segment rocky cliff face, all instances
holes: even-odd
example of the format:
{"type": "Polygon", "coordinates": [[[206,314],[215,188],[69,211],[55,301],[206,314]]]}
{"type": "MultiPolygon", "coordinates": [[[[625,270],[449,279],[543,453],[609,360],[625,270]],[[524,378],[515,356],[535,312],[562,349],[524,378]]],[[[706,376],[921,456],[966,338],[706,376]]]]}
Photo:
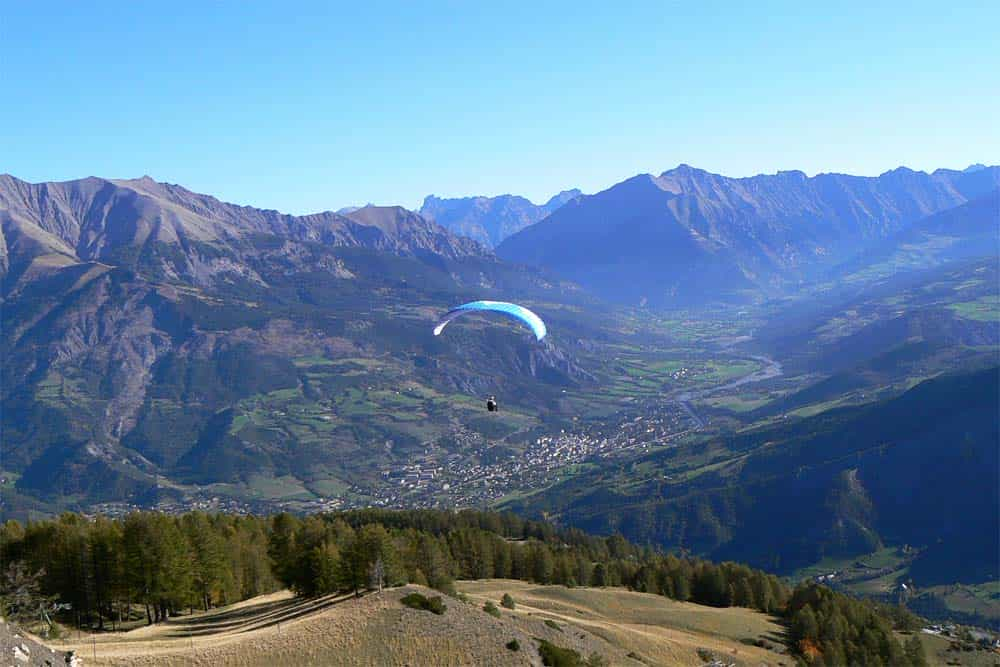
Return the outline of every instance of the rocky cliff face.
{"type": "MultiPolygon", "coordinates": [[[[449,259],[489,256],[485,249],[401,208],[365,207],[346,216],[330,212],[299,216],[223,203],[210,196],[193,193],[181,187],[144,178],[132,180],[85,179],[60,183],[28,183],[4,174],[0,178],[0,224],[4,233],[0,249],[0,269],[20,274],[33,265],[61,266],[73,261],[97,261],[117,265],[139,266],[159,273],[158,278],[191,281],[204,286],[218,279],[261,280],[252,265],[263,250],[275,253],[274,244],[258,244],[260,236],[273,236],[291,243],[320,243],[327,246],[364,248],[408,256],[429,252],[449,259]]],[[[293,260],[295,245],[283,248],[293,260]]]]}

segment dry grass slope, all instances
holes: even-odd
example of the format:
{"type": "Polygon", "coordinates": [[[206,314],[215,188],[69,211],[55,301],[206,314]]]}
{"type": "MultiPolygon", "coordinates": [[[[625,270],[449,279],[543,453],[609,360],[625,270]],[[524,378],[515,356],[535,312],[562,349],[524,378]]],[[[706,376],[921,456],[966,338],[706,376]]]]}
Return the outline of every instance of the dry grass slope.
{"type": "Polygon", "coordinates": [[[512,580],[461,581],[458,588],[478,603],[487,599],[498,601],[507,592],[516,602],[515,615],[552,620],[586,630],[590,634],[606,641],[613,649],[608,656],[613,664],[638,665],[638,661],[625,657],[630,653],[637,655],[647,665],[704,665],[697,649],[708,649],[725,662],[740,665],[794,665],[794,660],[789,656],[742,643],[743,639],[764,639],[778,645],[783,629],[773,619],[759,612],[738,608],[723,609],[673,601],[657,595],[631,592],[617,588],[568,588],[560,586],[543,586],[512,580]]]}
{"type": "Polygon", "coordinates": [[[398,600],[413,590],[435,596],[433,591],[411,585],[357,599],[350,596],[332,596],[303,602],[285,592],[259,597],[235,605],[123,633],[111,633],[64,643],[58,648],[76,650],[88,666],[187,665],[257,667],[276,665],[478,665],[541,665],[535,637],[578,651],[585,658],[597,652],[611,665],[701,665],[697,649],[708,649],[738,665],[793,664],[788,657],[741,643],[740,638],[776,637],[782,629],[762,614],[740,609],[714,609],[621,590],[539,586],[506,579],[459,583],[471,603],[445,598],[447,611],[441,616],[405,607],[398,600]],[[486,599],[498,602],[505,591],[515,596],[516,610],[502,609],[498,619],[481,610],[486,599]],[[512,653],[505,645],[516,638],[522,649],[512,653]]]}

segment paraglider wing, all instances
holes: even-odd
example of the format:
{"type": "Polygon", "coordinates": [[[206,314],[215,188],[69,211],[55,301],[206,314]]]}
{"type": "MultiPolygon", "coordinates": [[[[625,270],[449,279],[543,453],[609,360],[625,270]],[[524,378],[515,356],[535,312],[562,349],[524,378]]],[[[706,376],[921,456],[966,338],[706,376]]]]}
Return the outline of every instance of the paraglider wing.
{"type": "Polygon", "coordinates": [[[454,308],[444,315],[435,327],[433,332],[435,336],[440,335],[447,324],[458,317],[471,312],[497,312],[508,316],[521,322],[530,328],[539,341],[543,339],[547,333],[546,326],[539,316],[530,310],[519,305],[507,302],[489,301],[474,301],[454,308]]]}

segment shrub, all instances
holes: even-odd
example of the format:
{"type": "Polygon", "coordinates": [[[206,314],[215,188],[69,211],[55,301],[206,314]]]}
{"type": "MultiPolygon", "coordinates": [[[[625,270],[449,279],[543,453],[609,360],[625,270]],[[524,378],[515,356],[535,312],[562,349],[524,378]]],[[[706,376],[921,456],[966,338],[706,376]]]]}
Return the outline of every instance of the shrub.
{"type": "Polygon", "coordinates": [[[442,597],[438,596],[434,596],[428,600],[427,609],[433,613],[440,615],[444,614],[446,607],[443,603],[442,597]]]}
{"type": "Polygon", "coordinates": [[[550,619],[546,619],[544,622],[546,626],[559,631],[562,632],[562,628],[554,621],[550,619]]]}
{"type": "Polygon", "coordinates": [[[445,579],[439,582],[436,582],[435,588],[445,594],[451,597],[459,597],[460,595],[451,579],[445,579]]]}
{"type": "Polygon", "coordinates": [[[417,609],[426,609],[427,601],[427,597],[417,592],[413,592],[401,598],[401,603],[405,606],[417,609]]]}
{"type": "Polygon", "coordinates": [[[508,650],[515,651],[519,651],[520,645],[517,639],[513,639],[505,645],[508,650]]]}
{"type": "Polygon", "coordinates": [[[483,610],[487,613],[495,617],[499,618],[501,615],[501,613],[495,604],[491,601],[487,601],[484,605],[483,610]]]}
{"type": "Polygon", "coordinates": [[[574,650],[566,648],[558,647],[543,639],[538,639],[539,645],[539,655],[541,656],[543,665],[550,667],[585,667],[586,664],[578,652],[574,650]]]}
{"type": "Polygon", "coordinates": [[[515,608],[515,602],[513,598],[508,594],[510,593],[505,593],[502,597],[500,602],[501,606],[507,609],[514,610],[515,608]]]}
{"type": "Polygon", "coordinates": [[[428,611],[439,615],[443,614],[446,608],[440,595],[429,598],[419,593],[414,592],[407,595],[400,600],[403,605],[411,608],[428,611]]]}

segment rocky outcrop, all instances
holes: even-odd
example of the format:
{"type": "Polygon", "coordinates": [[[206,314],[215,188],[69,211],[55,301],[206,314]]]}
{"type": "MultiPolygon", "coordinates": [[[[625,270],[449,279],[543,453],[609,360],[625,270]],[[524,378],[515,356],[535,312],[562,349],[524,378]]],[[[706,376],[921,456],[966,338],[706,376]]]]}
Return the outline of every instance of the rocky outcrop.
{"type": "Polygon", "coordinates": [[[0,619],[0,664],[18,667],[82,667],[83,663],[73,652],[58,651],[47,646],[38,639],[18,627],[0,619]]]}

